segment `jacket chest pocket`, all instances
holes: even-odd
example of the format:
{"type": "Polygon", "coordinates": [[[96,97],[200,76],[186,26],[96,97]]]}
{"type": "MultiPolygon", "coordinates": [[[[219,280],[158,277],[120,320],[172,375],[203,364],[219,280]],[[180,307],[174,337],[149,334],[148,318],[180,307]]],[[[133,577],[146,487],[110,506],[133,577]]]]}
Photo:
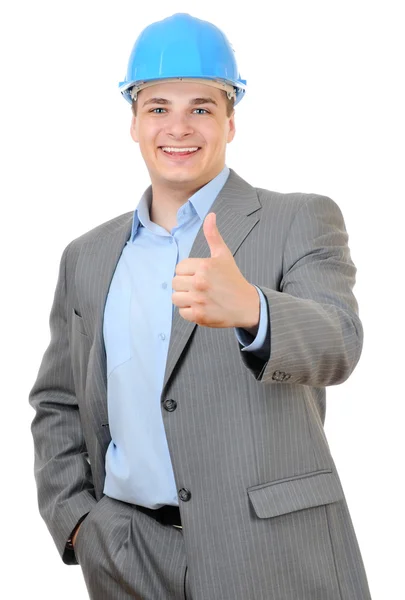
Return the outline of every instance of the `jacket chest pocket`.
{"type": "Polygon", "coordinates": [[[130,321],[131,291],[128,287],[112,285],[108,294],[105,306],[103,324],[103,333],[107,364],[107,378],[119,366],[129,360],[131,356],[130,321]]]}

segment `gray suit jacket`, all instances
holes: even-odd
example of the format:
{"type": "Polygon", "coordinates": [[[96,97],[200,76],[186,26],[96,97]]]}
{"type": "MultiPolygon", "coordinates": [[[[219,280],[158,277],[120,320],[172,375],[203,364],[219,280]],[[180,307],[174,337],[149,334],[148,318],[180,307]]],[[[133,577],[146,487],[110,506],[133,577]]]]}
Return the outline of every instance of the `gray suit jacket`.
{"type": "MultiPolygon", "coordinates": [[[[191,501],[179,501],[189,570],[196,600],[294,599],[299,600],[365,600],[370,598],[365,572],[342,487],[324,434],[325,387],[342,383],[350,376],[361,355],[363,332],[353,291],[356,269],[350,257],[347,233],[340,209],[330,198],[312,194],[283,194],[252,187],[231,169],[229,178],[210,209],[217,214],[217,226],[246,280],[261,287],[268,303],[270,318],[269,331],[271,351],[268,362],[242,350],[232,328],[221,329],[198,326],[181,318],[175,309],[161,400],[176,399],[177,411],[162,413],[177,486],[191,491],[191,501]]],[[[32,426],[35,448],[35,469],[41,513],[65,562],[74,563],[76,558],[65,549],[66,541],[78,520],[90,511],[103,494],[106,449],[111,439],[108,425],[105,352],[102,333],[103,311],[111,277],[131,229],[132,211],[103,224],[70,243],[63,253],[50,321],[51,339],[29,399],[36,411],[32,426]]],[[[202,226],[189,257],[210,257],[202,226]]]]}

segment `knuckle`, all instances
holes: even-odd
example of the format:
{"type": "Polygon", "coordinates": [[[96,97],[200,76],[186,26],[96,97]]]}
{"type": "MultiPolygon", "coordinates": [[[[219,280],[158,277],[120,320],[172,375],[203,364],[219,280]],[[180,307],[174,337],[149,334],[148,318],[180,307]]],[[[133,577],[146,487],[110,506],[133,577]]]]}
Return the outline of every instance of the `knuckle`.
{"type": "Polygon", "coordinates": [[[196,308],[194,308],[193,311],[193,317],[196,322],[202,323],[204,314],[200,309],[196,308]]]}
{"type": "Polygon", "coordinates": [[[208,283],[205,274],[199,273],[195,275],[195,279],[194,284],[195,288],[199,290],[206,290],[208,286],[208,283]]]}

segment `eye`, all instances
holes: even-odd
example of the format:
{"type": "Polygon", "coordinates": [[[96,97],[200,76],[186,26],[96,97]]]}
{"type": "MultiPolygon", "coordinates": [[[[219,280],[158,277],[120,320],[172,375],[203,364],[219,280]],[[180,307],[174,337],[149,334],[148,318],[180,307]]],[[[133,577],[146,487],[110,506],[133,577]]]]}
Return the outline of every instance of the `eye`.
{"type": "MultiPolygon", "coordinates": [[[[155,111],[163,111],[167,110],[160,107],[159,108],[155,108],[150,110],[149,112],[152,113],[159,114],[163,114],[161,113],[156,113],[155,111]]],[[[193,112],[196,110],[201,111],[205,111],[203,112],[209,114],[209,111],[206,109],[200,108],[195,108],[193,112]]]]}

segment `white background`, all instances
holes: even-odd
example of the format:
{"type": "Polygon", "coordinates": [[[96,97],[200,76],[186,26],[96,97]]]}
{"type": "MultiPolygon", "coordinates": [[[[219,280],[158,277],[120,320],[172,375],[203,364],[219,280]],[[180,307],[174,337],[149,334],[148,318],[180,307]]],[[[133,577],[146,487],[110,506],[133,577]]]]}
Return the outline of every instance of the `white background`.
{"type": "Polygon", "coordinates": [[[29,426],[33,415],[27,399],[49,339],[48,319],[62,250],[73,238],[116,215],[134,209],[150,180],[138,148],[129,137],[130,107],[117,92],[134,41],[145,25],[182,11],[213,22],[225,32],[235,50],[242,78],[248,79],[248,92],[236,109],[236,137],[228,147],[227,164],[252,185],[282,192],[313,192],[333,197],[344,213],[352,256],[358,270],[355,291],[365,332],[363,355],[353,375],[342,385],[328,388],[326,432],[343,484],[368,575],[373,600],[404,599],[404,500],[399,488],[403,484],[404,316],[403,258],[405,229],[403,219],[404,187],[404,20],[400,15],[401,2],[285,0],[237,2],[156,2],[72,0],[68,2],[11,0],[2,4],[0,40],[2,61],[0,126],[1,130],[2,386],[1,456],[2,554],[1,596],[5,598],[86,599],[80,568],[64,566],[38,513],[33,472],[33,450],[29,426]]]}

